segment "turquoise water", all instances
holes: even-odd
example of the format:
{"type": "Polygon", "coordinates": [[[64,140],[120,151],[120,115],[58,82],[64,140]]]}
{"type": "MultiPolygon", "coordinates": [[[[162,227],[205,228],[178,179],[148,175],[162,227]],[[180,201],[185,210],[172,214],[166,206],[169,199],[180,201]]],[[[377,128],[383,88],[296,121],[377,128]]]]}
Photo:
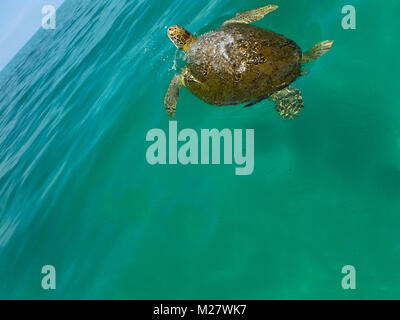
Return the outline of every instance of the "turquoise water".
{"type": "Polygon", "coordinates": [[[176,68],[184,64],[166,35],[166,27],[178,23],[197,35],[217,27],[234,13],[265,5],[265,1],[200,0],[140,1],[68,0],[57,12],[57,30],[40,30],[0,74],[0,298],[75,299],[329,299],[398,298],[400,293],[400,123],[398,41],[400,3],[396,0],[376,1],[351,1],[357,10],[357,30],[344,30],[341,26],[341,1],[276,0],[280,8],[255,24],[286,35],[305,49],[322,40],[335,39],[333,50],[313,64],[310,74],[297,80],[294,85],[303,91],[305,106],[300,117],[292,121],[281,119],[270,102],[265,101],[251,108],[231,107],[216,108],[206,104],[182,88],[176,118],[179,128],[231,128],[255,128],[255,170],[251,176],[234,176],[234,165],[151,166],[146,161],[146,134],[152,127],[167,130],[169,121],[163,106],[164,95],[176,68]],[[41,286],[43,265],[54,265],[57,272],[57,290],[44,291],[41,286]],[[351,264],[357,269],[357,290],[343,290],[341,268],[351,264]]]}

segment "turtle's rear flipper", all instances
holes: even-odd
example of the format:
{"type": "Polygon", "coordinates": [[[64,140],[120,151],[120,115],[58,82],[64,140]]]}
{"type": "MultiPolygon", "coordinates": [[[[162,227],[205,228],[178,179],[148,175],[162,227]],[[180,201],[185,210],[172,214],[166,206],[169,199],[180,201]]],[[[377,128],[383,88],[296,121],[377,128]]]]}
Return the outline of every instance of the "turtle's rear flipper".
{"type": "Polygon", "coordinates": [[[309,50],[303,54],[302,63],[307,63],[313,60],[316,60],[330,50],[332,46],[334,41],[330,40],[329,40],[318,43],[309,50]]]}
{"type": "Polygon", "coordinates": [[[172,117],[174,117],[176,110],[176,105],[178,100],[179,92],[182,86],[182,75],[176,74],[172,80],[169,86],[164,102],[166,110],[167,113],[172,117]]]}
{"type": "Polygon", "coordinates": [[[300,112],[304,106],[303,103],[301,91],[294,87],[290,86],[284,89],[273,94],[269,98],[276,103],[276,107],[275,108],[282,117],[286,119],[292,119],[298,117],[300,112]]]}
{"type": "Polygon", "coordinates": [[[225,24],[222,25],[225,25],[233,23],[242,23],[247,24],[260,20],[267,14],[277,9],[279,7],[276,5],[268,5],[263,7],[243,12],[237,13],[235,17],[223,23],[225,24]]]}

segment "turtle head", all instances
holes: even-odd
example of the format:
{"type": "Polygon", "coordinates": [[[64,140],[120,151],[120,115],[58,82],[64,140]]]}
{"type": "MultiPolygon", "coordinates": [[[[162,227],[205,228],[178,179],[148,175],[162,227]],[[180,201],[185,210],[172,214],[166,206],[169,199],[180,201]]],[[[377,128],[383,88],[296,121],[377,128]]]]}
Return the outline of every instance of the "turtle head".
{"type": "Polygon", "coordinates": [[[181,50],[187,51],[192,43],[196,40],[196,37],[192,35],[192,34],[182,27],[176,25],[171,27],[169,27],[167,32],[170,39],[178,49],[183,49],[181,50]]]}

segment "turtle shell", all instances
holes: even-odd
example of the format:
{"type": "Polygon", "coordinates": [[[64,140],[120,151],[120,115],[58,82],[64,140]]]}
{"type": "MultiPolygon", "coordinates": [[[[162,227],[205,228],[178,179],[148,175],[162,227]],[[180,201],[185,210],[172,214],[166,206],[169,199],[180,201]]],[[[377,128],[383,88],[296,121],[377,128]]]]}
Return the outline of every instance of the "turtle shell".
{"type": "Polygon", "coordinates": [[[235,23],[224,26],[217,30],[205,34],[192,43],[187,53],[187,67],[184,73],[184,84],[194,94],[201,99],[212,105],[229,105],[238,104],[265,97],[286,87],[300,75],[301,67],[302,51],[295,42],[277,33],[251,25],[235,23]]]}

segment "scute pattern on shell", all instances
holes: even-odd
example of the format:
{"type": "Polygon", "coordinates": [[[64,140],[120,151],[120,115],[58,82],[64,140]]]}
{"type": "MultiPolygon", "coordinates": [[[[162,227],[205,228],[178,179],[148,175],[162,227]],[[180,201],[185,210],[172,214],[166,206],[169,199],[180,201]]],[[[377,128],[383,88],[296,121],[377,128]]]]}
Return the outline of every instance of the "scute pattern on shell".
{"type": "Polygon", "coordinates": [[[228,105],[241,103],[265,97],[287,86],[300,75],[300,70],[302,54],[301,50],[296,43],[283,36],[268,30],[245,24],[230,24],[202,36],[192,43],[187,53],[188,64],[184,76],[185,84],[191,92],[208,103],[215,105],[228,105]]]}

